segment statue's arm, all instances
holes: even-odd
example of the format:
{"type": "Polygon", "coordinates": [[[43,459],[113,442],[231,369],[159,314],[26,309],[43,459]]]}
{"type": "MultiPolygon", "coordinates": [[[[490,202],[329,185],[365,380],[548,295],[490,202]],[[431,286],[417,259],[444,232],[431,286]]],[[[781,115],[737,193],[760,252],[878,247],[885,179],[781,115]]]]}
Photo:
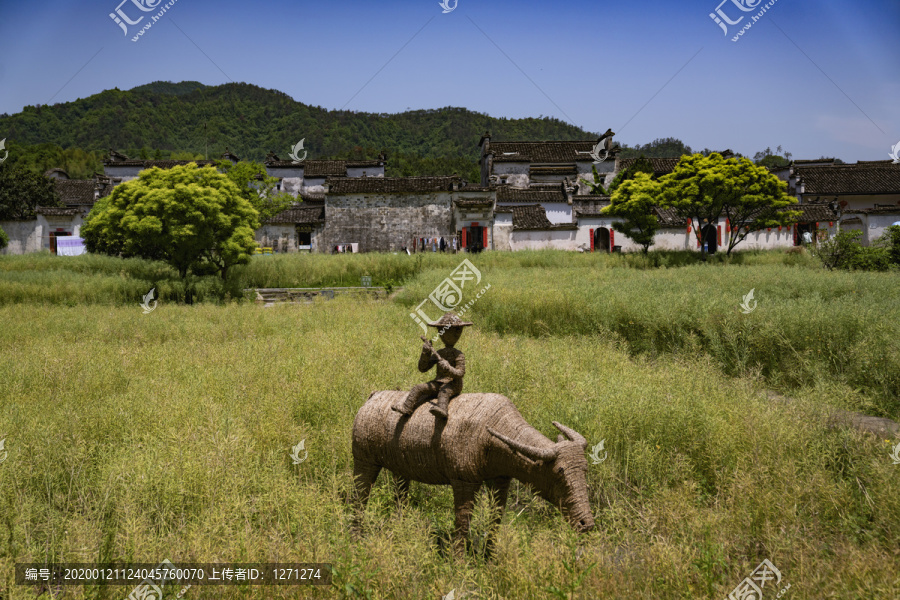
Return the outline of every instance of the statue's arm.
{"type": "Polygon", "coordinates": [[[444,360],[442,367],[454,377],[461,378],[465,375],[465,360],[464,355],[460,352],[454,361],[456,365],[451,365],[448,361],[444,360]]]}
{"type": "Polygon", "coordinates": [[[437,362],[437,360],[431,352],[430,350],[423,349],[419,359],[418,366],[419,371],[423,373],[431,369],[437,362]]]}

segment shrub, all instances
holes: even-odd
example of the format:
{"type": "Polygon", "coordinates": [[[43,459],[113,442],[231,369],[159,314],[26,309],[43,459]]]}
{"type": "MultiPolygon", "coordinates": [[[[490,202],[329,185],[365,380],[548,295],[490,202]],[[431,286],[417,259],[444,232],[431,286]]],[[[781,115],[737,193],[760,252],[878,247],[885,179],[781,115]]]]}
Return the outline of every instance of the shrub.
{"type": "Polygon", "coordinates": [[[873,246],[884,249],[887,254],[888,261],[892,264],[900,266],[900,226],[894,225],[885,230],[884,234],[873,243],[873,246]]]}
{"type": "Polygon", "coordinates": [[[858,230],[841,231],[831,238],[821,243],[815,252],[827,269],[863,270],[886,271],[890,265],[890,257],[888,249],[882,245],[875,245],[868,247],[862,246],[859,240],[863,233],[858,230]]]}

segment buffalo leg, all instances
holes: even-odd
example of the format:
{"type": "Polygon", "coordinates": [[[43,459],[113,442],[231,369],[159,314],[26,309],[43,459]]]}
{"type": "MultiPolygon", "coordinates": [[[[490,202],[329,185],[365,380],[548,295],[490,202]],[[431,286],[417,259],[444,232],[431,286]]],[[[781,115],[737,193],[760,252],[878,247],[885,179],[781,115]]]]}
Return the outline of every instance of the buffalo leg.
{"type": "Polygon", "coordinates": [[[485,552],[487,556],[491,556],[493,553],[496,535],[502,520],[507,502],[511,478],[498,478],[488,483],[488,487],[492,493],[493,505],[492,509],[493,517],[487,538],[485,552]]]}
{"type": "Polygon", "coordinates": [[[453,543],[455,555],[464,555],[475,501],[475,497],[478,491],[481,486],[481,482],[475,483],[460,481],[452,481],[451,484],[453,490],[455,510],[455,527],[453,543]]]}
{"type": "Polygon", "coordinates": [[[355,514],[353,524],[354,530],[361,530],[362,516],[365,508],[373,485],[381,470],[380,466],[368,463],[362,463],[358,461],[354,461],[354,484],[355,488],[354,499],[354,504],[355,514]]]}

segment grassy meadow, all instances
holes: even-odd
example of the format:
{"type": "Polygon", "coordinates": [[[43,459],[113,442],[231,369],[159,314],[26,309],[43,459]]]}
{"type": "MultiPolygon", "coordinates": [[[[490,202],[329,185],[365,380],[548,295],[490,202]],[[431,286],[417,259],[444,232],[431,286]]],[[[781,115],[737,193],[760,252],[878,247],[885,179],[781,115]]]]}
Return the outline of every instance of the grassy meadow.
{"type": "MultiPolygon", "coordinates": [[[[335,570],[331,588],[193,586],[184,598],[440,598],[455,589],[456,599],[723,598],[765,558],[781,569],[787,598],[900,598],[900,468],[888,455],[896,442],[826,425],[830,410],[848,408],[900,420],[900,288],[896,273],[825,272],[807,256],[752,252],[701,264],[687,252],[616,256],[545,252],[469,255],[490,288],[465,316],[477,325],[466,330],[458,346],[467,356],[466,390],[507,394],[530,423],[555,440],[554,419],[574,428],[593,446],[603,440],[608,459],[589,468],[588,481],[597,528],[581,537],[525,486],[514,482],[492,561],[478,553],[456,560],[442,549],[453,528],[451,489],[413,484],[408,505],[397,507],[389,474],[382,472],[365,516],[366,535],[352,536],[347,498],[351,485],[350,433],[355,412],[373,390],[407,388],[425,378],[416,369],[421,332],[408,315],[459,262],[462,256],[334,255],[256,257],[224,285],[210,277],[195,281],[195,305],[178,304],[182,285],[163,264],[96,257],[0,256],[0,436],[9,455],[0,465],[0,598],[34,598],[34,589],[13,585],[13,564],[29,562],[330,562],[335,570]],[[243,287],[356,285],[365,273],[377,284],[405,287],[390,301],[346,299],[267,308],[238,300],[243,287]],[[157,309],[145,316],[138,305],[151,283],[163,293],[157,309]],[[290,449],[303,439],[309,456],[301,465],[291,464],[290,449]],[[753,288],[758,306],[744,315],[738,303],[753,288]],[[795,398],[787,404],[767,399],[768,388],[795,398]]],[[[66,587],[66,598],[122,598],[131,587],[66,587]]],[[[476,508],[472,539],[478,549],[491,516],[483,505],[476,508]]]]}

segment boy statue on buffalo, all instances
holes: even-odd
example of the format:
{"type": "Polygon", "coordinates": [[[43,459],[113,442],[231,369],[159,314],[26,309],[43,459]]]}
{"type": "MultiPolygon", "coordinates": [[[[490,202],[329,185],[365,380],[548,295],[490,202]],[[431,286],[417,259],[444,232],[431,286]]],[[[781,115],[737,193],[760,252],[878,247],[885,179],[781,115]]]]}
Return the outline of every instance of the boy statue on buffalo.
{"type": "Polygon", "coordinates": [[[430,341],[423,337],[421,338],[424,342],[418,364],[420,372],[425,373],[436,365],[436,378],[431,381],[415,385],[403,402],[399,402],[391,406],[393,410],[405,415],[411,415],[419,405],[428,400],[437,398],[437,402],[430,410],[431,414],[446,420],[450,400],[462,393],[463,379],[465,372],[465,358],[463,353],[454,347],[460,337],[464,327],[473,325],[473,323],[462,321],[454,312],[446,312],[439,321],[427,325],[440,329],[438,334],[446,346],[436,351],[430,341]]]}

